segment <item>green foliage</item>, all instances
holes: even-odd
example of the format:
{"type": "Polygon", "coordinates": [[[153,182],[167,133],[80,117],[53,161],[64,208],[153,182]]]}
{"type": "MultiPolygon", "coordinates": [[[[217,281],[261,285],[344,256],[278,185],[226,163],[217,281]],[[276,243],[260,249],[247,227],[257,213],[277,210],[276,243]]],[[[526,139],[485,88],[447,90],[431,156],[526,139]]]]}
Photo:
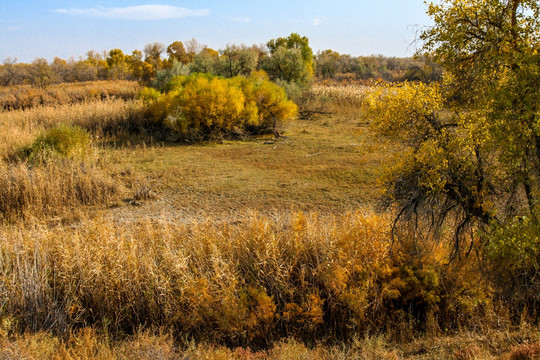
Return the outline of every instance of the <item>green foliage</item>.
{"type": "Polygon", "coordinates": [[[219,58],[219,52],[209,48],[204,48],[201,52],[194,56],[193,61],[190,65],[190,73],[207,73],[216,75],[218,74],[219,58]]]}
{"type": "Polygon", "coordinates": [[[245,46],[228,45],[225,49],[220,51],[218,70],[218,74],[227,77],[233,77],[241,75],[248,76],[256,69],[258,62],[258,54],[254,48],[250,48],[245,46]]]}
{"type": "Polygon", "coordinates": [[[69,158],[81,156],[88,150],[90,143],[90,136],[85,130],[80,127],[64,124],[53,127],[42,134],[30,145],[21,149],[17,152],[16,157],[20,159],[24,159],[34,163],[45,162],[51,158],[69,158]]]}
{"type": "Polygon", "coordinates": [[[305,65],[308,76],[313,76],[314,70],[313,52],[309,44],[309,39],[305,36],[303,37],[296,33],[291,33],[290,37],[284,38],[280,37],[280,38],[270,40],[267,45],[272,55],[280,49],[278,48],[293,49],[299,50],[300,55],[305,65]]]}
{"type": "Polygon", "coordinates": [[[227,79],[213,76],[209,74],[193,74],[189,76],[181,76],[173,78],[164,88],[164,93],[160,94],[151,89],[146,89],[141,93],[141,97],[148,105],[149,112],[155,121],[162,123],[181,134],[191,137],[218,137],[228,134],[246,131],[253,132],[265,129],[275,129],[277,121],[286,120],[296,114],[296,105],[288,100],[283,89],[268,80],[262,73],[254,72],[250,78],[238,77],[227,79]]]}
{"type": "Polygon", "coordinates": [[[272,79],[289,83],[295,83],[303,86],[308,84],[312,77],[308,68],[302,57],[300,49],[288,49],[284,47],[279,47],[271,56],[261,60],[261,68],[267,72],[272,79]]]}
{"type": "Polygon", "coordinates": [[[499,289],[503,298],[514,303],[514,311],[519,311],[524,305],[531,312],[537,311],[540,300],[540,247],[540,227],[538,223],[526,216],[516,217],[505,224],[493,223],[484,235],[485,246],[482,250],[490,268],[489,275],[499,289]]]}
{"type": "Polygon", "coordinates": [[[337,74],[339,64],[338,63],[341,57],[339,53],[329,49],[324,51],[317,54],[317,70],[320,74],[323,79],[332,78],[337,74]]]}
{"type": "Polygon", "coordinates": [[[170,67],[157,71],[155,79],[152,81],[151,86],[157,89],[161,89],[163,87],[174,77],[184,75],[188,75],[189,71],[189,67],[180,62],[177,61],[176,58],[173,58],[170,63],[170,67]]]}
{"type": "Polygon", "coordinates": [[[303,37],[293,32],[288,38],[279,38],[270,40],[267,45],[270,51],[270,56],[261,60],[261,68],[267,72],[272,79],[288,82],[294,82],[301,85],[307,85],[314,75],[314,62],[312,49],[309,46],[309,38],[303,37]]]}

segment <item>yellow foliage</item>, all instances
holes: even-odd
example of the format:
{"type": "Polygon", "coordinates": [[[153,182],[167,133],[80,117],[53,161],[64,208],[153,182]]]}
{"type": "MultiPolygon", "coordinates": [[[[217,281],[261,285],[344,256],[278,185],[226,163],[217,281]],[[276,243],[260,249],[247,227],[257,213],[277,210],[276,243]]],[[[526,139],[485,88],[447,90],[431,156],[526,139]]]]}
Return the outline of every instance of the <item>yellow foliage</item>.
{"type": "Polygon", "coordinates": [[[296,115],[297,111],[296,105],[288,100],[284,90],[267,79],[263,72],[254,72],[250,78],[238,77],[227,79],[216,77],[206,74],[195,74],[185,77],[181,76],[175,78],[165,86],[165,92],[159,96],[154,90],[144,90],[140,95],[148,106],[149,112],[154,119],[185,135],[218,136],[232,132],[255,131],[262,129],[273,129],[278,121],[286,120],[296,115]]]}

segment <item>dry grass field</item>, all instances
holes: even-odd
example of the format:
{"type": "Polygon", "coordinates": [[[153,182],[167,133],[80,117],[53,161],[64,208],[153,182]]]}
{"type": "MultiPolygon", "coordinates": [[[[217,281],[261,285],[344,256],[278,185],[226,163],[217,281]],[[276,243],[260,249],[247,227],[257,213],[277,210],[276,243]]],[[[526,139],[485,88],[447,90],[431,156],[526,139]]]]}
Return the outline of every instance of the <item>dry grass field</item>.
{"type": "Polygon", "coordinates": [[[38,88],[28,85],[20,85],[0,87],[0,109],[8,110],[21,109],[26,109],[43,106],[50,106],[99,101],[113,98],[127,100],[132,99],[136,97],[140,88],[136,82],[130,81],[94,81],[92,82],[70,83],[65,83],[47,86],[46,88],[38,88]]]}
{"type": "Polygon", "coordinates": [[[402,149],[395,143],[375,135],[361,115],[357,102],[362,90],[315,89],[339,111],[280,124],[281,139],[266,136],[189,144],[174,142],[146,121],[144,105],[136,100],[111,99],[0,112],[0,359],[536,359],[540,353],[540,332],[525,314],[517,323],[501,303],[493,300],[494,290],[484,278],[474,255],[449,265],[447,260],[450,249],[437,241],[392,243],[389,236],[390,214],[381,212],[376,205],[381,190],[377,179],[402,149]],[[68,124],[85,129],[90,140],[68,155],[46,147],[53,130],[68,124]]]}

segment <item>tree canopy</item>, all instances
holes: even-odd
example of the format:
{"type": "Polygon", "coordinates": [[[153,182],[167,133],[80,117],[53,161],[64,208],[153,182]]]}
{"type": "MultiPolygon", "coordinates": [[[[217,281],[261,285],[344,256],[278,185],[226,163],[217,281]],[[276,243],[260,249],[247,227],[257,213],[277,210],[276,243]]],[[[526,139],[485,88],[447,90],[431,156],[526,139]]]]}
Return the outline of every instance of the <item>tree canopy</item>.
{"type": "Polygon", "coordinates": [[[445,0],[429,4],[428,12],[435,24],[421,34],[424,43],[421,52],[435,58],[445,69],[445,80],[439,85],[406,84],[382,88],[368,99],[368,111],[376,128],[383,133],[398,137],[408,146],[409,151],[403,156],[400,164],[386,176],[387,204],[397,205],[397,221],[417,221],[424,219],[431,233],[436,234],[443,224],[451,225],[454,231],[455,254],[459,254],[463,248],[466,235],[474,234],[477,228],[489,231],[491,225],[503,226],[516,216],[525,216],[537,225],[540,196],[540,61],[539,4],[531,0],[445,0]]]}

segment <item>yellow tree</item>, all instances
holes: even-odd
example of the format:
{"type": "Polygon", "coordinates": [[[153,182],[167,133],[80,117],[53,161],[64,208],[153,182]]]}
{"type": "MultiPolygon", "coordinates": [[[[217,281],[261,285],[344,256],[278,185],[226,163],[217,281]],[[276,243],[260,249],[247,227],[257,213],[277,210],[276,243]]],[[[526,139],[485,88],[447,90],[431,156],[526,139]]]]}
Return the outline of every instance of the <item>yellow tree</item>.
{"type": "Polygon", "coordinates": [[[540,197],[540,61],[539,4],[533,0],[443,0],[429,5],[428,13],[434,21],[434,26],[423,32],[421,38],[424,42],[423,51],[437,60],[445,69],[445,80],[442,85],[406,84],[377,91],[368,100],[368,110],[377,129],[384,133],[400,138],[409,148],[401,164],[386,177],[387,203],[397,205],[397,221],[417,220],[423,217],[433,230],[439,230],[444,223],[453,227],[455,254],[459,254],[466,234],[480,226],[484,228],[493,222],[503,223],[515,215],[526,216],[538,224],[538,201],[540,197]]]}
{"type": "Polygon", "coordinates": [[[188,64],[192,61],[193,57],[191,54],[188,54],[182,42],[180,41],[175,41],[168,46],[166,51],[169,57],[169,59],[170,63],[174,59],[180,63],[184,64],[188,64]]]}
{"type": "Polygon", "coordinates": [[[114,79],[126,79],[129,74],[128,69],[129,68],[127,58],[121,49],[114,49],[109,51],[106,61],[108,66],[109,76],[114,79]]]}

